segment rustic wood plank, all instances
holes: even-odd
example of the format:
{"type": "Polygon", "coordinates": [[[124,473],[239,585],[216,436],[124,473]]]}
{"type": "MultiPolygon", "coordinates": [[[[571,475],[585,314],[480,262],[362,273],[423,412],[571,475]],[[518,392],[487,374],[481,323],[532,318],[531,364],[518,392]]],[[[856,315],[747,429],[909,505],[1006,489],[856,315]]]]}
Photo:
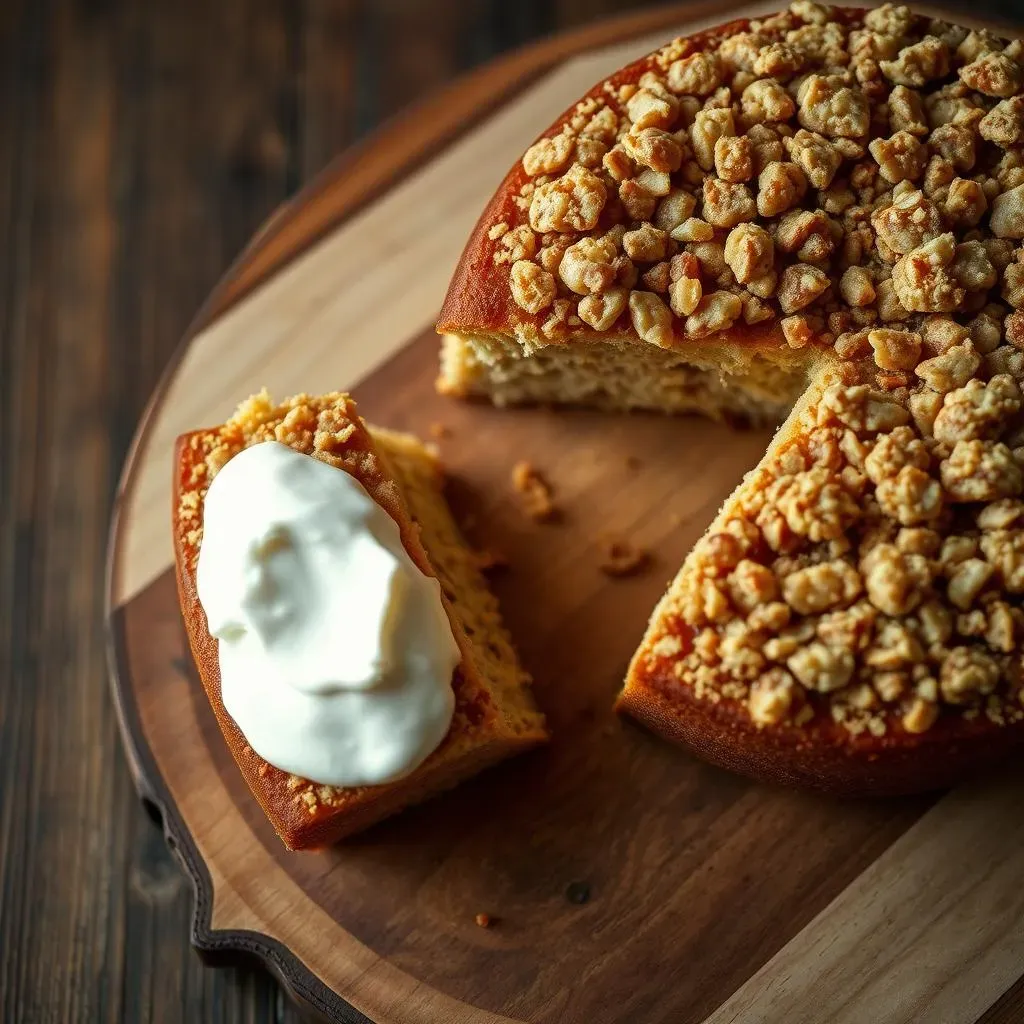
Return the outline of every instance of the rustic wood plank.
{"type": "Polygon", "coordinates": [[[358,3],[332,0],[310,0],[303,23],[300,40],[303,87],[299,92],[301,129],[297,143],[297,157],[303,180],[308,180],[334,157],[369,129],[360,110],[365,104],[359,91],[363,84],[359,78],[359,56],[356,49],[361,37],[361,11],[358,3]]]}
{"type": "MultiPolygon", "coordinates": [[[[254,229],[290,191],[384,112],[365,100],[370,62],[392,63],[386,38],[415,5],[391,0],[376,33],[367,32],[366,0],[311,0],[310,4],[119,0],[98,4],[7,0],[0,8],[0,421],[6,443],[0,461],[0,960],[0,1020],[296,1022],[298,1014],[262,971],[206,971],[187,947],[192,895],[158,832],[140,813],[117,744],[106,694],[97,579],[113,482],[142,407],[193,311],[254,229]]],[[[444,47],[444,60],[420,56],[389,99],[393,108],[433,80],[540,32],[585,19],[598,8],[572,0],[512,5],[489,0],[448,40],[439,26],[429,45],[444,47]]],[[[1019,984],[982,1019],[991,1024],[1019,1018],[1019,984]]]]}
{"type": "Polygon", "coordinates": [[[112,148],[112,94],[106,37],[66,9],[49,18],[35,5],[26,4],[5,42],[21,86],[25,106],[11,112],[17,135],[3,148],[17,160],[18,180],[12,199],[19,248],[5,275],[16,287],[3,337],[13,373],[3,373],[9,459],[19,499],[13,508],[13,570],[4,574],[5,607],[15,612],[10,649],[11,706],[5,700],[2,777],[5,893],[0,914],[0,941],[12,979],[0,987],[9,1019],[116,1019],[119,996],[116,972],[113,986],[89,984],[108,949],[117,953],[121,927],[107,898],[109,881],[124,864],[124,836],[113,808],[118,791],[126,808],[129,790],[112,770],[116,736],[102,702],[103,651],[98,622],[85,611],[100,601],[108,464],[103,435],[106,351],[82,343],[83,338],[103,338],[107,329],[106,288],[112,260],[109,173],[112,148]],[[94,863],[89,851],[106,832],[114,832],[109,865],[94,863]]]}
{"type": "Polygon", "coordinates": [[[996,1002],[984,1013],[978,1019],[976,1024],[1017,1024],[1024,1019],[1024,976],[1005,991],[996,1002]]]}
{"type": "Polygon", "coordinates": [[[866,1019],[913,1023],[921,1020],[974,1021],[1019,979],[1024,955],[1024,895],[1015,881],[1024,865],[1024,789],[1021,771],[1010,771],[1002,780],[962,787],[940,801],[726,1003],[708,1018],[706,1024],[731,1024],[754,1020],[797,1020],[811,1024],[858,1024],[866,1019]],[[822,1002],[823,988],[830,996],[822,1002]]]}
{"type": "Polygon", "coordinates": [[[30,852],[32,813],[32,728],[34,695],[28,687],[14,684],[18,678],[35,679],[36,645],[31,635],[32,610],[29,605],[32,546],[30,527],[35,487],[37,438],[33,400],[38,388],[38,357],[29,349],[25,335],[30,301],[28,290],[32,210],[24,200],[31,192],[30,182],[40,175],[38,129],[43,95],[43,19],[26,3],[5,4],[0,15],[0,77],[0,228],[7,243],[0,247],[0,417],[6,443],[0,462],[0,526],[4,543],[0,547],[0,750],[0,916],[0,945],[15,953],[0,957],[0,1018],[15,1019],[19,1007],[28,1003],[26,954],[18,948],[30,906],[27,889],[32,884],[26,866],[30,852]]]}
{"type": "MultiPolygon", "coordinates": [[[[146,397],[197,305],[254,229],[295,186],[296,177],[286,133],[295,132],[291,105],[297,73],[292,61],[294,30],[286,4],[270,0],[257,3],[119,4],[106,28],[113,38],[121,130],[113,180],[118,189],[118,258],[112,274],[114,339],[109,370],[115,403],[110,473],[115,473],[146,397]]],[[[109,882],[112,912],[121,916],[120,958],[111,964],[122,980],[120,1019],[145,1022],[204,1020],[258,1024],[299,1019],[268,976],[244,968],[210,973],[187,946],[194,895],[158,831],[133,808],[130,786],[123,796],[125,861],[109,882]]],[[[123,787],[124,773],[119,764],[116,778],[123,787]]]]}
{"type": "MultiPolygon", "coordinates": [[[[0,1019],[14,1021],[296,1021],[274,984],[260,972],[207,973],[186,944],[193,896],[160,835],[141,811],[123,760],[106,689],[103,631],[99,612],[112,485],[143,403],[192,312],[231,256],[291,186],[282,176],[261,175],[240,189],[232,161],[213,145],[226,135],[219,125],[194,116],[201,102],[228,109],[265,80],[268,59],[245,35],[253,4],[220,5],[219,38],[195,39],[205,4],[2,4],[0,33],[0,415],[5,443],[0,465],[0,945],[0,1019]],[[238,73],[247,47],[251,52],[246,75],[238,73]]],[[[284,4],[267,4],[253,21],[266,27],[284,4]]]]}

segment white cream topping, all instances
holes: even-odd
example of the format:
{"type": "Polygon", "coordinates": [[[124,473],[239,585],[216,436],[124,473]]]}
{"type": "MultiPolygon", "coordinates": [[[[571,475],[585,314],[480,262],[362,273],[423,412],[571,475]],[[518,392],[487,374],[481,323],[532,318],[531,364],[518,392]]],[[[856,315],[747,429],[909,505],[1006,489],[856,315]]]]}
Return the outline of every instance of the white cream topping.
{"type": "Polygon", "coordinates": [[[197,569],[197,589],[212,635],[218,639],[222,701],[255,752],[277,768],[319,783],[342,786],[382,784],[409,774],[438,746],[448,731],[454,708],[452,674],[461,657],[435,579],[422,573],[405,550],[397,524],[352,475],[270,440],[240,451],[215,476],[205,498],[203,534],[197,569]]]}

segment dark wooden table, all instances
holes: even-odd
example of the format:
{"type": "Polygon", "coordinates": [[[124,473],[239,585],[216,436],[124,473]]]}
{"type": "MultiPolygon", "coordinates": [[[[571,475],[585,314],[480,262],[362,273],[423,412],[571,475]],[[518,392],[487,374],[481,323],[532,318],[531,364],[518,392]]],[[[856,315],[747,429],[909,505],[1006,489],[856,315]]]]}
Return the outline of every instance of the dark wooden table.
{"type": "Polygon", "coordinates": [[[116,480],[139,414],[194,311],[244,243],[273,209],[331,158],[397,110],[471,66],[540,35],[644,3],[632,0],[0,0],[0,786],[0,1022],[145,1022],[296,1021],[299,1016],[265,974],[243,968],[209,971],[187,947],[192,894],[131,786],[108,696],[101,612],[107,523],[116,480]]]}

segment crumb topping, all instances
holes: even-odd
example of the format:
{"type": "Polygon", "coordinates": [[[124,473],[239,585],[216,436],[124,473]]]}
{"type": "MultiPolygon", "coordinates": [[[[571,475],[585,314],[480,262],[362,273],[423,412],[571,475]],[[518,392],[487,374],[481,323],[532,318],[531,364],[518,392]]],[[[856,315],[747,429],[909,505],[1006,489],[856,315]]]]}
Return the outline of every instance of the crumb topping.
{"type": "Polygon", "coordinates": [[[604,539],[601,544],[602,556],[599,566],[602,572],[611,577],[625,577],[634,575],[644,570],[650,562],[649,552],[624,539],[604,539]]]}
{"type": "Polygon", "coordinates": [[[495,573],[508,568],[508,560],[504,554],[491,548],[475,550],[473,558],[477,569],[484,574],[495,573]]]}
{"type": "Polygon", "coordinates": [[[522,461],[515,464],[512,471],[512,482],[515,490],[520,494],[526,513],[537,522],[551,522],[558,518],[560,511],[552,499],[553,491],[551,485],[537,468],[527,461],[522,461]]]}
{"type": "Polygon", "coordinates": [[[671,589],[641,655],[641,671],[689,687],[700,699],[739,701],[757,726],[808,722],[821,714],[854,734],[925,733],[945,716],[985,717],[999,726],[1024,719],[1020,641],[1024,633],[1024,475],[1021,358],[998,361],[1012,372],[989,373],[986,360],[1004,347],[980,356],[970,338],[937,353],[933,343],[916,333],[912,339],[873,338],[871,347],[888,363],[895,349],[911,380],[886,392],[847,363],[802,411],[791,437],[744,482],[725,520],[697,545],[671,589]]]}
{"type": "Polygon", "coordinates": [[[511,329],[529,347],[565,341],[581,329],[631,335],[666,349],[733,330],[813,353],[817,385],[788,434],[731,498],[728,516],[695,549],[662,604],[636,663],[655,686],[685,686],[700,699],[735,702],[757,726],[830,722],[856,735],[922,734],[957,716],[1003,724],[1024,720],[1020,642],[1024,628],[1024,169],[1024,44],[919,15],[890,3],[865,14],[799,0],[782,14],[699,37],[674,41],[595,89],[528,153],[492,236],[496,264],[511,250],[534,252],[510,266],[511,329]]]}
{"type": "Polygon", "coordinates": [[[1006,331],[1024,296],[1024,197],[1024,46],[983,31],[972,31],[889,4],[865,14],[798,0],[784,13],[692,39],[677,39],[603,83],[527,151],[513,186],[518,192],[486,234],[490,258],[507,269],[512,329],[527,346],[559,342],[580,329],[633,333],[645,343],[666,347],[757,324],[788,347],[832,347],[842,355],[867,350],[863,332],[892,328],[907,336],[869,339],[895,381],[913,367],[913,337],[937,317],[965,327],[983,311],[991,324],[1006,331]]]}

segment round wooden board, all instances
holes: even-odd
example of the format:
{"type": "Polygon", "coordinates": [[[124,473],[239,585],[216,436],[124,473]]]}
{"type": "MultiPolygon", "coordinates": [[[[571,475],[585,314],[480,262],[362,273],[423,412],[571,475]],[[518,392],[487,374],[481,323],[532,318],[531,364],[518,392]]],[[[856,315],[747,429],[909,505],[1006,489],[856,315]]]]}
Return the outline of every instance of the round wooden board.
{"type": "Polygon", "coordinates": [[[489,65],[397,121],[336,163],[267,225],[207,302],[149,406],[125,470],[111,534],[108,611],[113,689],[133,774],[196,886],[192,941],[204,955],[253,955],[276,973],[292,995],[331,1021],[908,1021],[914,1006],[941,1006],[941,1021],[974,1021],[1018,981],[1024,948],[1024,901],[1018,883],[1024,843],[1019,785],[934,799],[842,804],[762,787],[709,768],[611,715],[610,704],[633,648],[665,583],[730,489],[765,448],[766,432],[737,432],[698,420],[535,410],[506,411],[443,399],[434,393],[437,343],[430,324],[471,223],[511,161],[554,116],[601,76],[669,36],[756,9],[694,3],[616,20],[548,41],[489,65]],[[171,442],[179,432],[220,422],[238,400],[265,384],[274,394],[352,388],[371,421],[428,436],[438,423],[453,507],[473,541],[504,553],[511,567],[494,585],[555,737],[549,748],[521,757],[327,852],[289,855],[274,835],[231,760],[196,676],[179,616],[170,549],[171,442]],[[521,515],[510,486],[510,466],[525,457],[548,473],[566,516],[560,525],[538,526],[521,515]],[[619,535],[658,553],[649,573],[614,581],[599,572],[599,539],[619,535]],[[925,934],[916,877],[928,877],[932,893],[965,885],[973,925],[965,928],[963,904],[931,900],[925,934]],[[816,985],[826,970],[833,999],[823,1006],[816,985]]]}

